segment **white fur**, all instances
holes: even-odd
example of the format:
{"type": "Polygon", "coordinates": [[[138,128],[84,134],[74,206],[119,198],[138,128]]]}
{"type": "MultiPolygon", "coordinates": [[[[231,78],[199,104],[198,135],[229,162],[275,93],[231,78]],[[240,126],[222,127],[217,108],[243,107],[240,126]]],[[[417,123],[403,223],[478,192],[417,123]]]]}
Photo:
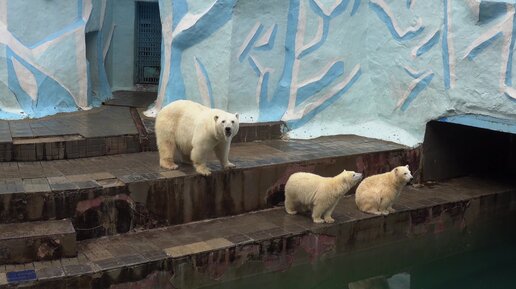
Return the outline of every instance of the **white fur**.
{"type": "Polygon", "coordinates": [[[211,173],[206,164],[208,154],[213,151],[224,168],[231,168],[236,166],[229,162],[228,158],[232,137],[236,135],[239,129],[239,118],[238,114],[233,114],[217,109],[212,109],[191,101],[185,100],[178,100],[167,105],[159,112],[156,118],[155,129],[160,159],[160,164],[163,168],[172,169],[177,169],[178,165],[174,162],[174,156],[177,148],[181,156],[182,162],[188,162],[191,160],[197,172],[203,175],[210,175],[211,173]]]}
{"type": "Polygon", "coordinates": [[[407,166],[399,166],[389,172],[368,177],[361,182],[357,188],[355,198],[356,203],[359,209],[363,212],[378,215],[387,215],[395,211],[392,207],[393,203],[397,200],[404,186],[413,178],[407,164],[407,166]]]}
{"type": "Polygon", "coordinates": [[[331,216],[340,198],[352,187],[361,180],[362,174],[344,170],[342,173],[334,177],[323,177],[310,173],[301,172],[291,175],[285,186],[285,209],[288,214],[295,214],[299,211],[312,210],[312,218],[314,223],[333,223],[334,219],[331,216]]]}

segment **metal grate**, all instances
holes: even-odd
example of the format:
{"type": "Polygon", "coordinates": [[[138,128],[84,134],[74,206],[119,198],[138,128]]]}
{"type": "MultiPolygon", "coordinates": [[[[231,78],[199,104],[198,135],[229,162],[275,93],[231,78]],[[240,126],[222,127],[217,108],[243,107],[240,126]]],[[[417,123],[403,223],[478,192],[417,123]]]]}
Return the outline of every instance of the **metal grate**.
{"type": "Polygon", "coordinates": [[[136,66],[137,70],[136,75],[136,83],[141,84],[155,84],[159,83],[161,51],[161,26],[158,2],[137,2],[136,25],[137,34],[136,37],[137,41],[136,46],[137,61],[136,66]]]}

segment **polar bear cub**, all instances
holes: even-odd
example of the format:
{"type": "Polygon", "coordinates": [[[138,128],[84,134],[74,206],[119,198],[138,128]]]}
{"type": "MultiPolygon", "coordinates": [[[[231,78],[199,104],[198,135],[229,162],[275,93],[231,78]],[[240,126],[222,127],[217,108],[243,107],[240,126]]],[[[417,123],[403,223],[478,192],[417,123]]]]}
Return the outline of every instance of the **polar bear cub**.
{"type": "Polygon", "coordinates": [[[155,129],[160,161],[160,166],[167,169],[177,169],[178,165],[174,161],[174,157],[177,149],[183,162],[188,162],[192,161],[197,172],[203,175],[209,175],[212,173],[206,165],[208,154],[213,151],[223,167],[228,168],[236,167],[228,159],[229,152],[232,139],[238,132],[239,128],[239,115],[230,113],[217,109],[212,109],[188,100],[179,100],[171,103],[164,107],[158,114],[156,118],[155,129]]]}
{"type": "Polygon", "coordinates": [[[362,174],[351,171],[345,171],[334,177],[322,177],[318,175],[310,173],[302,172],[295,173],[290,176],[285,186],[285,209],[288,214],[295,214],[299,211],[312,210],[312,219],[314,223],[333,223],[334,219],[331,216],[340,198],[362,179],[362,174]]]}
{"type": "Polygon", "coordinates": [[[355,203],[362,212],[378,215],[387,215],[395,211],[392,207],[393,203],[397,200],[404,186],[413,179],[413,177],[409,169],[408,165],[397,167],[390,171],[385,173],[371,176],[364,179],[357,188],[355,196],[355,203]]]}

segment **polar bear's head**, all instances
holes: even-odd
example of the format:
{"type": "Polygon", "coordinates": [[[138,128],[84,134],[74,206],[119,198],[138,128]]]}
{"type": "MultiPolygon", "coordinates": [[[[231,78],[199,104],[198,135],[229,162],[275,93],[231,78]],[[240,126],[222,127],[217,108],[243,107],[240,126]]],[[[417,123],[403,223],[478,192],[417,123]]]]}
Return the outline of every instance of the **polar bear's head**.
{"type": "Polygon", "coordinates": [[[214,116],[214,120],[216,123],[216,130],[219,135],[224,135],[225,139],[229,139],[236,135],[239,129],[239,114],[237,113],[233,114],[221,111],[217,111],[214,116]]]}
{"type": "Polygon", "coordinates": [[[345,170],[339,175],[343,176],[344,180],[344,182],[348,184],[351,187],[357,184],[362,178],[362,175],[363,174],[352,171],[347,171],[345,170]]]}
{"type": "Polygon", "coordinates": [[[410,182],[413,178],[413,177],[409,169],[408,165],[404,166],[400,166],[396,167],[393,171],[397,179],[401,181],[399,182],[406,183],[410,182]]]}

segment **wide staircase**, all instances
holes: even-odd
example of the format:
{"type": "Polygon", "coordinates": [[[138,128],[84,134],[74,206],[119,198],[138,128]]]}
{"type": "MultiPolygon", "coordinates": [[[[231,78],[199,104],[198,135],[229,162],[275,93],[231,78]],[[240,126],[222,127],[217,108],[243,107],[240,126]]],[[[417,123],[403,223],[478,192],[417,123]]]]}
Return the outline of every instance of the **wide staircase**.
{"type": "MultiPolygon", "coordinates": [[[[11,288],[193,288],[220,279],[243,275],[227,268],[253,260],[261,260],[269,270],[286,269],[293,261],[279,253],[302,247],[315,258],[331,246],[330,231],[341,230],[345,224],[355,224],[355,232],[365,232],[357,238],[375,240],[374,226],[392,219],[363,214],[356,209],[352,198],[342,199],[334,214],[335,224],[316,225],[306,216],[289,216],[283,212],[284,185],[290,174],[303,170],[326,176],[335,175],[344,169],[358,171],[368,175],[383,172],[395,166],[408,163],[416,173],[419,166],[419,150],[384,141],[351,135],[331,136],[308,140],[284,140],[285,126],[282,122],[243,124],[231,148],[230,159],[237,168],[223,171],[213,157],[209,164],[214,173],[207,178],[198,174],[187,164],[177,170],[166,170],[159,167],[152,120],[143,116],[142,112],[147,103],[133,97],[133,103],[117,97],[99,109],[55,116],[37,120],[0,121],[0,274],[0,287],[11,288]]],[[[508,196],[511,205],[514,186],[474,179],[451,182],[438,187],[409,187],[395,208],[406,213],[393,217],[395,222],[423,222],[428,215],[416,210],[438,207],[460,210],[462,201],[502,192],[508,196]],[[468,187],[457,194],[457,186],[468,187]]]]}

